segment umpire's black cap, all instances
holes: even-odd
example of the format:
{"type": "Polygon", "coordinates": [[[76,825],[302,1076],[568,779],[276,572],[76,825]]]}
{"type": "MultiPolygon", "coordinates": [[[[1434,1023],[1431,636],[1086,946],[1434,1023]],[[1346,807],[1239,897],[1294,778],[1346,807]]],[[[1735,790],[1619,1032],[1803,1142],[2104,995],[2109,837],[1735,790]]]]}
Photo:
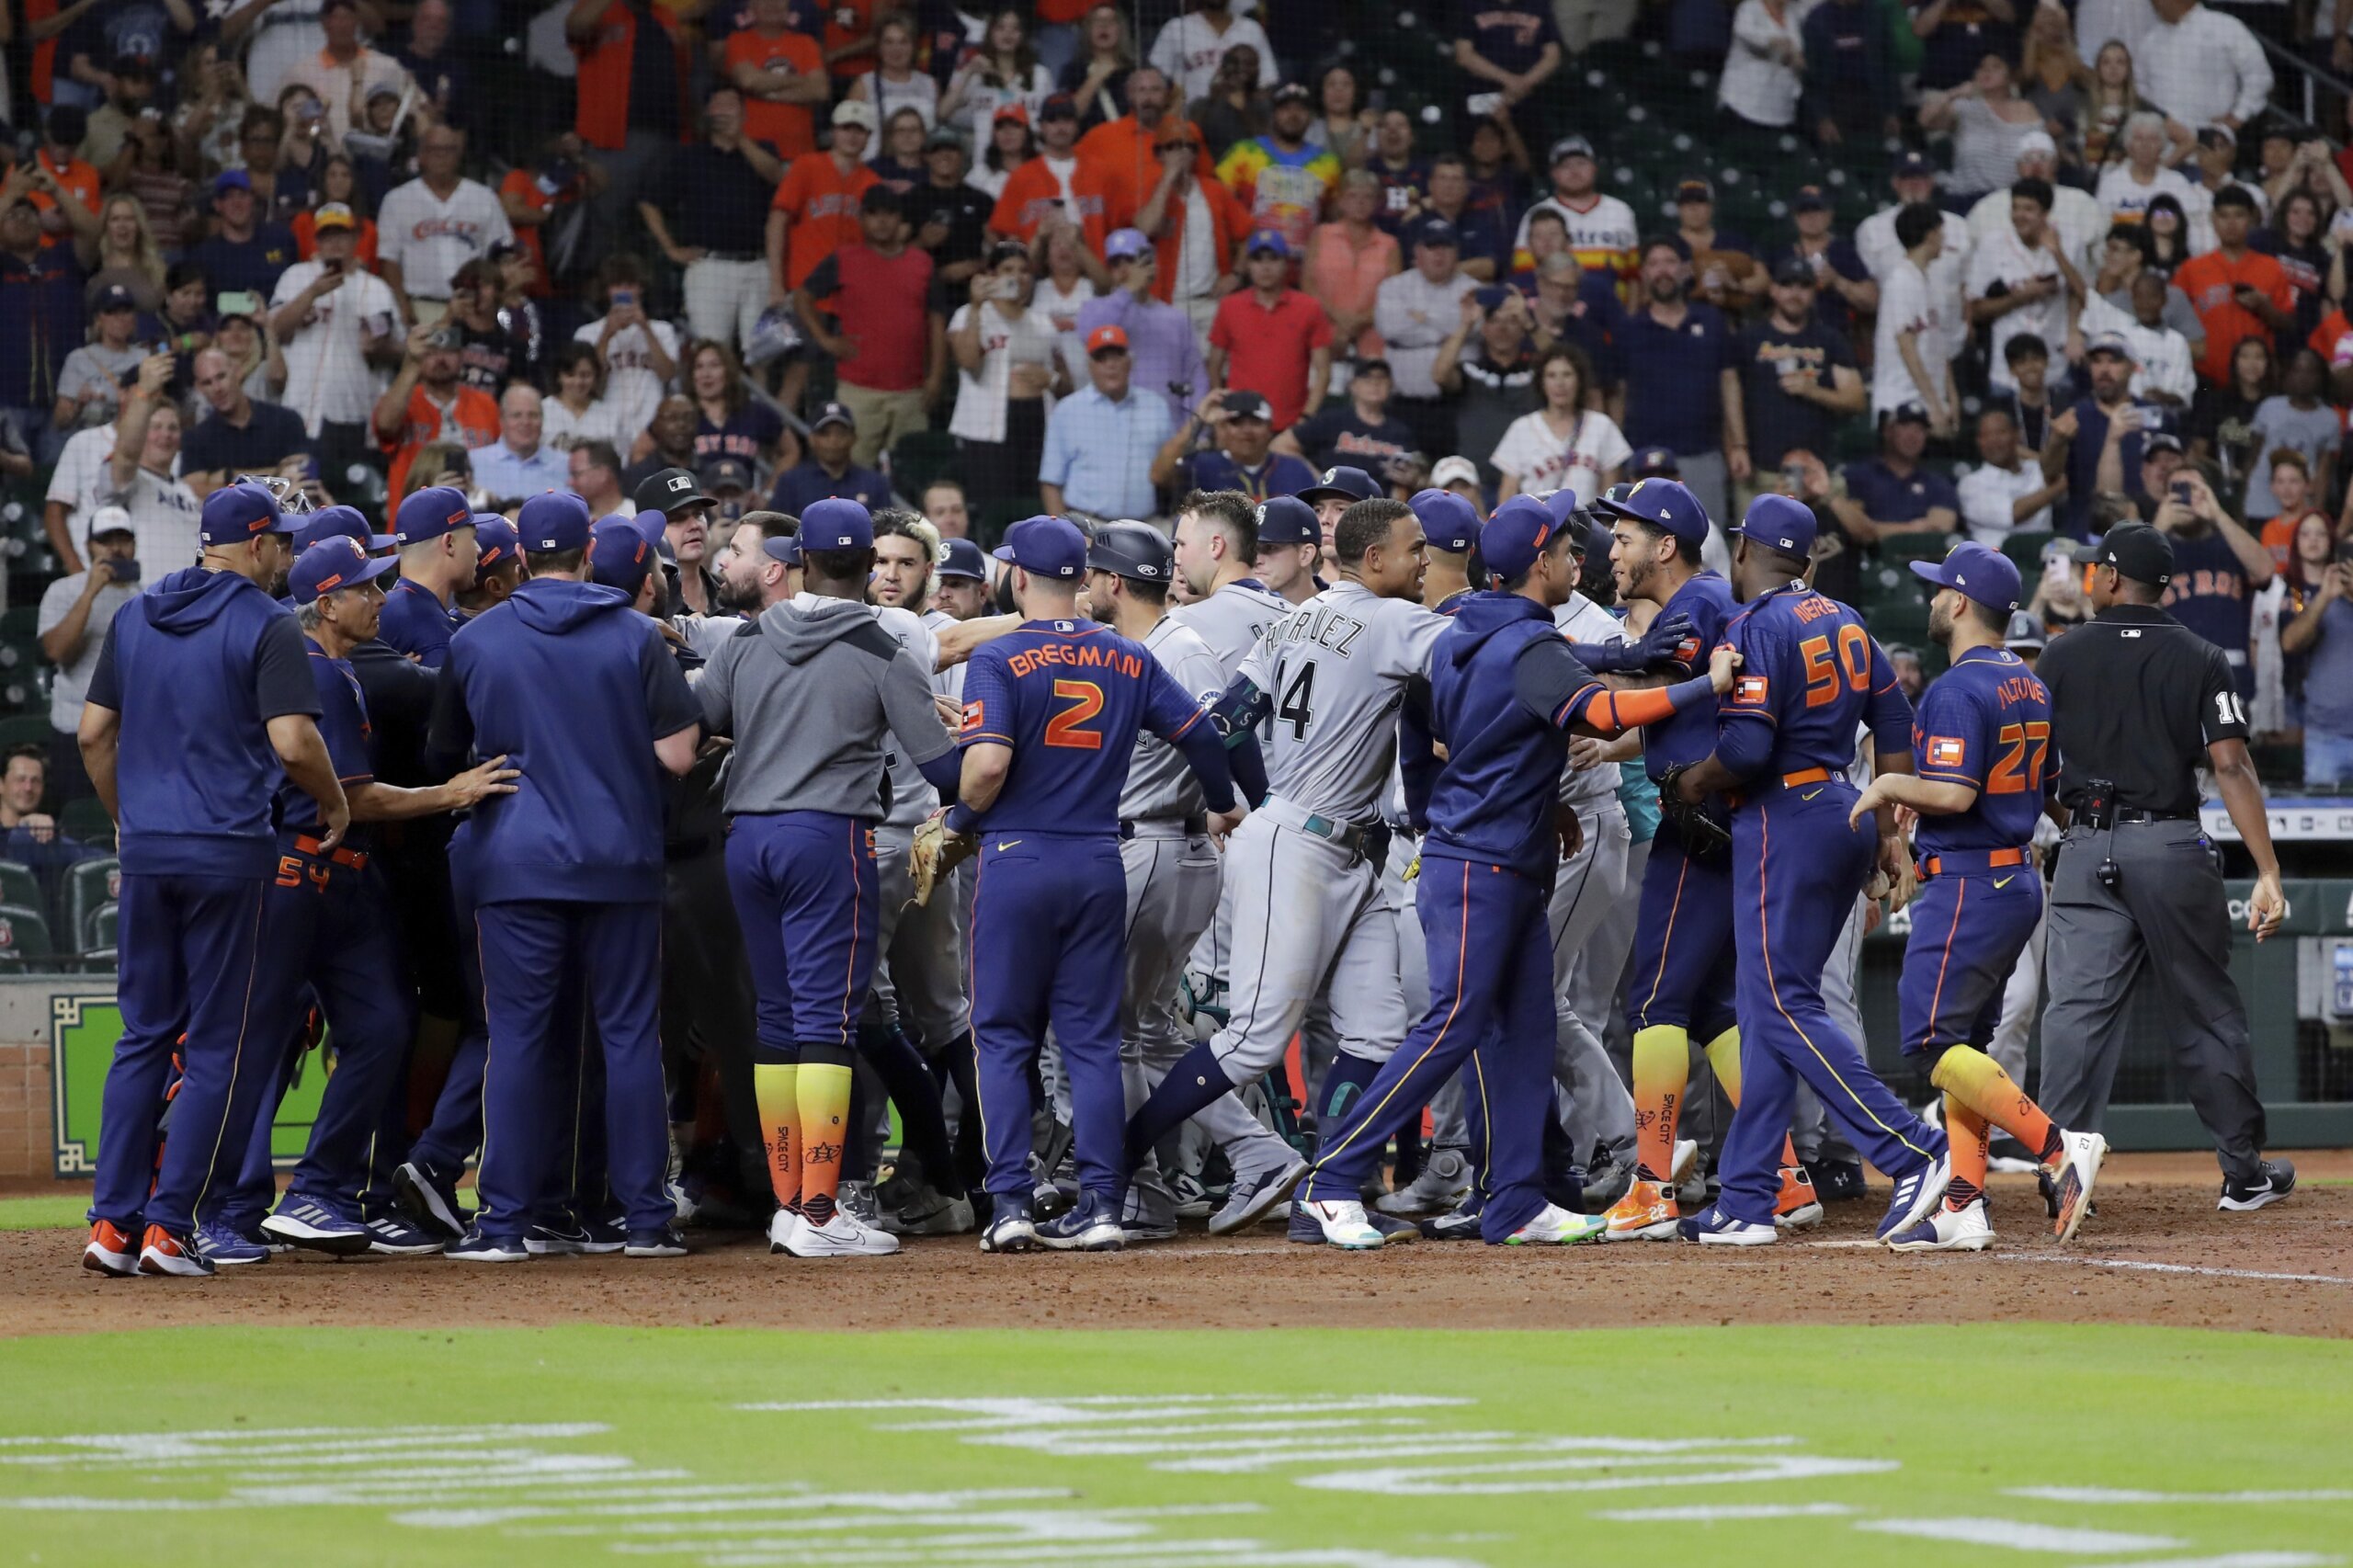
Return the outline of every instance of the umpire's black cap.
{"type": "Polygon", "coordinates": [[[1174,575],[1173,547],[1168,538],[1148,524],[1128,521],[1108,523],[1097,528],[1086,554],[1086,566],[1088,570],[1108,572],[1123,578],[1166,585],[1174,575]]]}
{"type": "Polygon", "coordinates": [[[663,514],[693,506],[715,505],[714,498],[706,494],[695,475],[684,468],[669,467],[652,474],[638,485],[631,498],[638,511],[663,514]]]}
{"type": "Polygon", "coordinates": [[[2077,548],[2073,557],[2079,566],[2112,566],[2123,577],[2161,590],[2170,583],[2174,562],[2174,550],[2166,535],[2146,523],[2120,523],[2109,529],[2101,539],[2077,548]]]}

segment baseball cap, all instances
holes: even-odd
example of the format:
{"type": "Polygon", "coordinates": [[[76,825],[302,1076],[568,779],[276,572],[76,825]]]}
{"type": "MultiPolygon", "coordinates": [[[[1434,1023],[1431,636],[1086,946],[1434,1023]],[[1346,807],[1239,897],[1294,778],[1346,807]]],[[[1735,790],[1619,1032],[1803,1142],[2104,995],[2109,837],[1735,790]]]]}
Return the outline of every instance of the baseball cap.
{"type": "Polygon", "coordinates": [[[93,514],[88,529],[89,538],[95,539],[109,533],[135,534],[135,528],[127,508],[118,506],[98,506],[93,514]]]}
{"type": "Polygon", "coordinates": [[[1467,554],[1481,538],[1481,525],[1475,509],[1468,500],[1444,488],[1428,488],[1416,493],[1408,503],[1423,528],[1429,547],[1456,555],[1467,554]]]}
{"type": "Polygon", "coordinates": [[[529,553],[557,553],[585,550],[590,539],[590,517],[586,501],[574,493],[551,491],[526,499],[516,524],[524,548],[529,553]]]}
{"type": "Polygon", "coordinates": [[[988,574],[984,555],[980,547],[969,539],[957,538],[942,540],[941,557],[936,568],[936,575],[942,577],[955,577],[985,582],[988,574]]]}
{"type": "Polygon", "coordinates": [[[864,101],[846,98],[834,108],[830,122],[834,127],[858,126],[871,133],[878,129],[878,119],[874,108],[864,101]]]}
{"type": "Polygon", "coordinates": [[[1933,424],[1924,404],[1915,401],[1909,401],[1899,405],[1892,412],[1891,423],[1915,423],[1926,426],[1933,424]]]}
{"type": "Polygon", "coordinates": [[[1595,509],[1611,516],[1622,517],[1658,528],[1696,549],[1707,540],[1710,526],[1706,511],[1693,493],[1677,479],[1651,477],[1637,482],[1621,499],[1605,495],[1596,503],[1595,509]]]}
{"type": "Polygon", "coordinates": [[[1729,532],[1786,555],[1802,559],[1809,557],[1818,529],[1813,509],[1793,498],[1778,494],[1764,494],[1751,502],[1740,525],[1729,532]]]}
{"type": "Polygon", "coordinates": [[[827,498],[814,503],[801,514],[800,538],[803,548],[820,551],[863,549],[873,545],[872,517],[867,507],[859,502],[840,498],[827,498]]]}
{"type": "Polygon", "coordinates": [[[521,551],[520,535],[515,524],[501,516],[491,514],[478,514],[476,520],[476,536],[479,551],[474,581],[479,585],[493,572],[508,562],[519,559],[521,551]]]}
{"type": "Polygon", "coordinates": [[[1335,466],[1324,470],[1320,483],[1307,487],[1297,493],[1299,499],[1311,505],[1326,497],[1346,499],[1351,503],[1377,497],[1384,494],[1383,488],[1362,469],[1351,466],[1335,466]]]}
{"type": "Polygon", "coordinates": [[[1683,180],[1677,186],[1675,199],[1678,204],[1686,202],[1712,202],[1715,199],[1711,182],[1700,177],[1690,177],[1683,180]]]}
{"type": "Polygon", "coordinates": [[[2086,345],[2086,358],[2103,353],[2113,354],[2129,361],[2133,358],[2128,341],[2120,332],[2104,331],[2093,334],[2086,345]]]}
{"type": "Polygon", "coordinates": [[[900,194],[887,184],[877,184],[867,188],[860,198],[859,208],[860,212],[879,212],[904,213],[904,206],[900,194]]]}
{"type": "Polygon", "coordinates": [[[2031,611],[2018,610],[2011,615],[2004,641],[2005,647],[2013,651],[2040,650],[2047,645],[2047,633],[2040,618],[2031,611]]]}
{"type": "Polygon", "coordinates": [[[289,591],[296,605],[310,605],[325,594],[365,585],[398,569],[396,559],[368,556],[358,541],[339,533],[299,555],[289,574],[289,591]]]}
{"type": "Polygon", "coordinates": [[[797,535],[779,537],[764,537],[762,546],[763,551],[769,558],[792,568],[802,565],[800,541],[797,535]]]}
{"type": "Polygon", "coordinates": [[[1321,543],[1321,528],[1312,506],[1294,496],[1275,496],[1262,503],[1256,508],[1256,540],[1260,547],[1321,543]]]}
{"type": "Polygon", "coordinates": [[[1251,234],[1245,248],[1245,257],[1255,257],[1261,255],[1271,254],[1289,259],[1294,255],[1287,239],[1277,231],[1262,230],[1251,234]]]}
{"type": "Polygon", "coordinates": [[[1040,105],[1037,118],[1040,123],[1054,119],[1078,119],[1079,115],[1073,95],[1063,92],[1057,92],[1048,96],[1040,105]]]}
{"type": "Polygon", "coordinates": [[[1349,374],[1351,379],[1376,373],[1393,377],[1393,371],[1389,360],[1384,358],[1373,356],[1356,359],[1352,364],[1349,374]]]}
{"type": "Polygon", "coordinates": [[[1106,348],[1115,348],[1124,351],[1130,347],[1128,335],[1122,327],[1112,324],[1106,324],[1096,328],[1086,335],[1085,342],[1086,350],[1090,357],[1106,348]]]}
{"type": "Polygon", "coordinates": [[[1805,185],[1797,188],[1790,201],[1792,212],[1828,210],[1833,205],[1829,198],[1820,186],[1805,185]]]}
{"type": "Polygon", "coordinates": [[[1661,477],[1676,477],[1679,472],[1678,460],[1672,449],[1662,446],[1653,446],[1637,449],[1631,460],[1631,470],[1638,478],[1661,477]]]}
{"type": "Polygon", "coordinates": [[[217,176],[212,183],[211,193],[216,199],[233,189],[242,189],[251,193],[253,187],[249,175],[244,169],[230,169],[217,176]]]}
{"type": "Polygon", "coordinates": [[[1261,394],[1246,390],[1228,391],[1221,405],[1224,413],[1231,418],[1267,419],[1270,418],[1267,402],[1261,394]]]}
{"type": "Polygon", "coordinates": [[[588,581],[614,587],[633,597],[655,566],[656,555],[640,529],[629,519],[609,517],[596,523],[590,531],[585,565],[588,581]]]}
{"type": "Polygon", "coordinates": [[[2152,454],[2162,451],[2186,453],[2186,449],[2180,437],[2169,428],[2159,427],[2144,431],[2143,440],[2143,456],[2144,460],[2152,454]]]}
{"type": "Polygon", "coordinates": [[[755,474],[751,465],[742,459],[733,457],[719,457],[705,464],[699,473],[699,484],[704,491],[715,494],[722,491],[748,492],[754,485],[755,474]]]}
{"type": "Polygon", "coordinates": [[[463,493],[450,486],[430,486],[415,493],[400,504],[395,515],[393,533],[398,543],[404,546],[433,540],[460,528],[472,527],[474,512],[463,493]]]}
{"type": "Polygon", "coordinates": [[[1964,541],[1955,546],[1943,559],[1936,561],[1914,561],[1909,563],[1912,574],[1925,582],[1960,591],[1974,602],[2006,614],[2018,610],[2021,579],[2018,567],[2002,553],[1979,543],[1964,541]]]}
{"type": "Polygon", "coordinates": [[[1804,259],[1793,255],[1785,257],[1778,264],[1772,274],[1772,280],[1775,284],[1789,286],[1817,287],[1818,280],[1813,267],[1804,259]]]}
{"type": "Polygon", "coordinates": [[[1591,518],[1573,487],[1565,487],[1540,497],[1557,529],[1564,529],[1573,534],[1573,548],[1582,553],[1589,548],[1591,518]]]}
{"type": "Polygon", "coordinates": [[[809,423],[812,433],[833,424],[839,424],[856,430],[855,416],[846,404],[839,402],[826,402],[820,409],[815,418],[809,423]]]}
{"type": "Polygon", "coordinates": [[[102,313],[121,310],[137,310],[137,298],[126,285],[110,284],[101,290],[95,304],[95,312],[102,313]]]}
{"type": "Polygon", "coordinates": [[[2145,523],[2131,522],[2115,525],[2099,540],[2076,548],[2073,558],[2077,565],[2114,567],[2122,577],[2161,589],[2170,583],[2174,560],[2173,545],[2163,533],[2145,523]]]}
{"type": "Polygon", "coordinates": [[[961,152],[966,148],[964,139],[953,127],[946,124],[936,124],[926,137],[925,148],[926,152],[949,148],[953,148],[961,152]]]}
{"type": "Polygon", "coordinates": [[[1026,103],[1017,99],[1000,105],[992,118],[992,124],[1007,120],[1011,120],[1026,125],[1029,123],[1030,117],[1026,103]]]}
{"type": "Polygon", "coordinates": [[[313,214],[314,231],[322,233],[331,229],[355,229],[358,226],[353,210],[347,204],[340,202],[328,202],[321,205],[313,214]]]}
{"type": "Polygon", "coordinates": [[[1572,134],[1559,138],[1551,145],[1548,163],[1556,164],[1570,156],[1582,156],[1589,160],[1595,157],[1594,147],[1587,138],[1580,134],[1572,134]]]}
{"type": "Polygon", "coordinates": [[[658,471],[639,483],[631,498],[637,510],[665,515],[669,512],[713,503],[714,498],[704,493],[695,475],[686,469],[674,466],[658,471]]]}
{"type": "Polygon", "coordinates": [[[1527,571],[1559,530],[1546,506],[1530,496],[1518,495],[1504,503],[1487,521],[1479,535],[1479,551],[1489,573],[1497,577],[1510,578],[1527,571]]]}
{"type": "Polygon", "coordinates": [[[1460,232],[1454,223],[1441,217],[1430,217],[1420,224],[1415,233],[1415,243],[1420,245],[1460,247],[1460,232]]]}
{"type": "Polygon", "coordinates": [[[206,498],[200,513],[200,541],[207,546],[242,543],[267,531],[292,534],[298,526],[294,517],[284,513],[276,496],[259,483],[239,483],[214,491],[206,498]]]}
{"type": "Polygon", "coordinates": [[[1918,151],[1908,151],[1897,159],[1892,171],[1892,178],[1925,177],[1933,178],[1938,172],[1936,165],[1927,156],[1918,151]]]}
{"type": "Polygon", "coordinates": [[[1096,534],[1086,551],[1085,565],[1089,571],[1102,570],[1122,577],[1165,585],[1174,574],[1173,544],[1160,530],[1142,522],[1125,521],[1105,524],[1096,534]]]}
{"type": "Polygon", "coordinates": [[[2016,156],[2020,159],[2029,156],[2052,157],[2056,155],[2055,142],[2047,131],[2036,130],[2020,138],[2017,145],[2016,156]]]}
{"type": "Polygon", "coordinates": [[[1467,458],[1458,455],[1451,455],[1440,460],[1433,468],[1430,476],[1430,483],[1437,488],[1447,488],[1458,483],[1467,483],[1476,486],[1480,482],[1476,464],[1467,458]]]}
{"type": "Polygon", "coordinates": [[[1004,543],[992,553],[996,557],[1037,576],[1063,579],[1078,578],[1088,554],[1086,537],[1067,518],[1038,515],[1015,523],[1006,531],[1004,543]]]}
{"type": "Polygon", "coordinates": [[[1105,254],[1107,260],[1132,259],[1153,251],[1152,240],[1141,230],[1130,227],[1113,231],[1105,241],[1105,254]]]}
{"type": "Polygon", "coordinates": [[[1313,102],[1313,96],[1309,88],[1303,84],[1296,82],[1286,82],[1275,88],[1271,96],[1271,102],[1276,105],[1290,102],[1313,102]]]}
{"type": "Polygon", "coordinates": [[[398,542],[392,535],[374,535],[362,513],[348,506],[335,504],[302,517],[292,540],[299,554],[331,539],[347,538],[358,543],[365,553],[389,550],[398,542]]]}

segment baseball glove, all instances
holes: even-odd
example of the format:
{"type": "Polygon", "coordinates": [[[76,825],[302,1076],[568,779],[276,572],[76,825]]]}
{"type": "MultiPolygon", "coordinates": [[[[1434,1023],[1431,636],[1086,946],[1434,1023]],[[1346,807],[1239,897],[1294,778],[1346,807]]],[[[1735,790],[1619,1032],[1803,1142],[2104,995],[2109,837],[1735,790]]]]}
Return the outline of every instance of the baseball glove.
{"type": "Polygon", "coordinates": [[[1732,841],[1727,826],[1707,802],[1693,804],[1680,800],[1676,781],[1690,764],[1673,764],[1665,770],[1658,780],[1659,807],[1664,820],[1675,827],[1688,855],[1702,858],[1729,849],[1732,841]]]}
{"type": "Polygon", "coordinates": [[[938,883],[978,848],[974,838],[948,831],[943,812],[926,819],[914,833],[909,857],[915,904],[926,905],[938,883]]]}

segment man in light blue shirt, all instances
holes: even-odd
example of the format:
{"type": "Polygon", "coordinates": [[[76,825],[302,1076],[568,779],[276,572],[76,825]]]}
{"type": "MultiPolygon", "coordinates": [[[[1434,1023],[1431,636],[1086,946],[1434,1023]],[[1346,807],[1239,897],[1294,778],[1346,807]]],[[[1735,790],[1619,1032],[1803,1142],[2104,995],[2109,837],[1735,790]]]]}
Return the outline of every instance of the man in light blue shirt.
{"type": "Polygon", "coordinates": [[[541,493],[569,487],[566,456],[541,445],[543,419],[541,395],[527,384],[518,383],[508,388],[500,400],[501,439],[468,452],[475,483],[485,497],[502,501],[525,499],[541,493]]]}
{"type": "Polygon", "coordinates": [[[1091,386],[1057,404],[1049,419],[1040,474],[1044,509],[1052,516],[1074,512],[1105,519],[1146,518],[1157,509],[1151,471],[1155,454],[1176,431],[1165,399],[1131,390],[1132,361],[1127,333],[1118,325],[1102,325],[1086,335],[1091,386]]]}
{"type": "Polygon", "coordinates": [[[1076,329],[1083,339],[1105,324],[1119,326],[1129,335],[1132,384],[1167,400],[1174,422],[1181,424],[1211,385],[1197,335],[1187,312],[1154,298],[1157,264],[1152,240],[1140,230],[1128,228],[1112,232],[1103,246],[1112,288],[1080,306],[1076,329]]]}

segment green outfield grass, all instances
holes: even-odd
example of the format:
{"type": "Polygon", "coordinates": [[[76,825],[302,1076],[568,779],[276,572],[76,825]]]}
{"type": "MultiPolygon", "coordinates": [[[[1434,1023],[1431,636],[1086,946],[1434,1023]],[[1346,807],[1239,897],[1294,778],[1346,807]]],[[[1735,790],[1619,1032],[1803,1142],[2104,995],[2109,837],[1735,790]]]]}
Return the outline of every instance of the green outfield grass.
{"type": "Polygon", "coordinates": [[[85,1195],[70,1197],[19,1198],[0,1199],[0,1232],[21,1231],[84,1226],[89,1202],[85,1195]]]}
{"type": "Polygon", "coordinates": [[[836,1336],[722,1330],[385,1331],[197,1329],[0,1343],[0,1560],[44,1562],[564,1564],[618,1563],[1266,1565],[1384,1568],[1586,1562],[1903,1563],[1904,1568],[2187,1562],[2246,1553],[2244,1568],[2316,1568],[2353,1547],[2353,1483],[2343,1469],[2353,1344],[2183,1331],[2024,1325],[1956,1328],[1672,1328],[1548,1335],[1415,1333],[882,1333],[836,1336]],[[811,1411],[813,1402],[999,1402],[811,1411]]]}

